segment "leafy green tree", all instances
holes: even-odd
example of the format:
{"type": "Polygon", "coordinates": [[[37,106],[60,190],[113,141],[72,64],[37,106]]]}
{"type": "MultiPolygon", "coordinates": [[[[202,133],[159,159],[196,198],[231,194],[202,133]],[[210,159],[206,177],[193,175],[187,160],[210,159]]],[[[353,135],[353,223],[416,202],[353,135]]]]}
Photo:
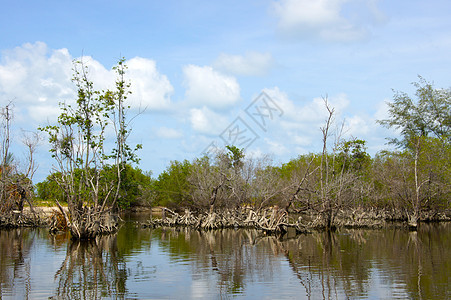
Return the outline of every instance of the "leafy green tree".
{"type": "MultiPolygon", "coordinates": [[[[126,70],[125,59],[120,59],[115,69],[117,76],[115,90],[97,91],[88,77],[88,70],[82,61],[75,62],[73,79],[78,91],[75,105],[60,103],[61,112],[57,125],[49,125],[39,129],[49,134],[50,151],[56,162],[56,171],[61,173],[61,177],[52,177],[63,190],[68,203],[70,218],[66,216],[73,239],[90,239],[101,233],[113,232],[117,226],[117,202],[120,196],[123,175],[126,169],[127,162],[137,162],[134,150],[139,149],[139,144],[133,151],[127,143],[127,139],[130,133],[129,124],[126,118],[128,107],[125,103],[129,94],[130,84],[126,82],[124,75],[126,70]],[[106,131],[108,127],[113,127],[115,147],[108,154],[106,131]],[[111,165],[115,170],[114,176],[105,181],[102,172],[111,165]]],[[[61,209],[62,214],[66,213],[61,209]]]]}
{"type": "Polygon", "coordinates": [[[231,162],[231,164],[235,170],[237,170],[243,166],[243,160],[245,156],[244,151],[244,149],[239,149],[238,147],[231,145],[227,145],[226,148],[229,152],[228,151],[227,155],[231,162]]]}
{"type": "Polygon", "coordinates": [[[172,161],[165,171],[161,173],[153,184],[153,188],[156,193],[156,204],[167,207],[182,206],[188,207],[192,206],[192,198],[191,194],[192,188],[188,180],[188,178],[192,171],[192,165],[187,159],[182,162],[176,161],[172,161]]]}
{"type": "MultiPolygon", "coordinates": [[[[127,209],[133,206],[141,204],[144,199],[145,192],[151,188],[151,177],[143,172],[142,170],[129,164],[126,164],[121,172],[121,176],[120,187],[118,193],[117,204],[120,209],[127,209]]],[[[115,165],[107,165],[101,172],[101,183],[106,185],[109,180],[117,180],[117,170],[115,165]]],[[[111,206],[113,203],[109,203],[111,206]]]]}
{"type": "Polygon", "coordinates": [[[345,168],[345,170],[353,170],[351,171],[362,173],[369,170],[369,166],[371,165],[371,157],[367,152],[366,141],[358,139],[352,139],[347,141],[343,141],[339,147],[339,151],[336,166],[336,170],[341,170],[339,169],[345,168]]]}
{"type": "Polygon", "coordinates": [[[390,142],[396,144],[404,150],[412,163],[413,191],[408,200],[410,204],[411,210],[408,216],[409,220],[409,224],[413,227],[417,227],[421,211],[425,206],[426,202],[427,187],[433,183],[434,179],[427,175],[431,173],[431,168],[421,163],[428,147],[428,144],[435,140],[435,151],[442,151],[447,152],[450,146],[451,136],[451,89],[435,89],[432,84],[419,76],[419,82],[412,84],[416,87],[415,100],[411,98],[408,94],[401,92],[395,92],[393,102],[388,103],[389,109],[389,118],[378,122],[388,128],[394,128],[400,131],[402,139],[391,139],[390,142]]]}
{"type": "Polygon", "coordinates": [[[435,89],[433,85],[420,76],[419,81],[412,84],[416,87],[416,99],[412,99],[406,92],[394,91],[393,101],[388,103],[389,111],[388,109],[389,118],[377,122],[388,128],[393,128],[401,131],[402,140],[395,138],[389,141],[404,148],[410,148],[415,147],[416,138],[430,136],[438,138],[444,142],[449,144],[451,140],[451,89],[435,89]]]}
{"type": "MultiPolygon", "coordinates": [[[[151,188],[151,177],[148,175],[143,173],[141,169],[127,164],[122,174],[121,183],[117,205],[122,209],[126,209],[132,206],[137,205],[143,200],[144,193],[151,188]]],[[[61,203],[67,203],[67,196],[56,182],[61,181],[62,174],[59,172],[55,172],[47,177],[45,180],[36,184],[37,199],[42,200],[57,201],[61,203]]],[[[116,176],[116,168],[112,165],[107,165],[100,171],[101,175],[101,179],[100,184],[105,184],[111,180],[115,180],[116,176]]],[[[78,184],[81,179],[82,171],[78,169],[75,172],[75,180],[78,184]]],[[[85,195],[88,191],[81,192],[85,195]]],[[[105,195],[101,195],[101,197],[105,197],[105,195]]]]}
{"type": "Polygon", "coordinates": [[[67,200],[66,195],[60,187],[57,182],[61,180],[60,178],[56,179],[53,177],[61,177],[61,172],[55,172],[50,175],[44,180],[36,184],[36,196],[38,201],[48,201],[55,202],[57,201],[61,203],[67,204],[67,200]]]}

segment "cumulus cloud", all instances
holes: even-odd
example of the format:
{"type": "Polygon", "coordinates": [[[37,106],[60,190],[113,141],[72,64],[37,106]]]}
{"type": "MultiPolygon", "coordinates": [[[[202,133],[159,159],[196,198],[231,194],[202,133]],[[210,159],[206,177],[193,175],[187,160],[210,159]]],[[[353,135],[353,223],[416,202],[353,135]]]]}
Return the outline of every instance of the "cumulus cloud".
{"type": "MultiPolygon", "coordinates": [[[[322,146],[322,136],[321,129],[325,124],[328,114],[323,97],[317,97],[305,100],[292,99],[283,91],[276,87],[263,90],[284,113],[272,120],[265,131],[260,128],[252,121],[248,115],[242,115],[246,122],[255,131],[259,138],[245,151],[254,152],[272,153],[281,159],[289,159],[304,153],[320,151],[322,146]]],[[[339,134],[343,139],[358,138],[363,139],[371,143],[375,138],[379,139],[382,135],[377,130],[378,126],[375,122],[376,115],[382,113],[376,110],[374,115],[362,114],[349,114],[347,111],[351,103],[349,98],[344,92],[327,97],[329,106],[335,110],[335,121],[331,126],[330,131],[329,148],[334,143],[339,134]],[[340,129],[344,121],[344,127],[340,134],[340,129]]],[[[206,136],[219,135],[229,124],[230,118],[225,118],[204,105],[202,108],[192,108],[189,112],[191,126],[199,135],[206,136]]]]}
{"type": "Polygon", "coordinates": [[[376,119],[381,120],[388,119],[389,117],[389,109],[388,102],[390,102],[390,100],[389,99],[385,99],[385,100],[378,103],[376,108],[376,112],[375,115],[376,119]]]}
{"type": "Polygon", "coordinates": [[[185,94],[187,100],[190,104],[200,106],[204,105],[212,109],[223,109],[228,108],[237,103],[240,99],[240,89],[239,85],[234,77],[225,75],[215,70],[209,66],[202,67],[194,65],[188,65],[183,68],[183,72],[185,77],[184,83],[187,90],[185,94]]]}
{"type": "MultiPolygon", "coordinates": [[[[327,117],[327,112],[324,100],[325,98],[321,97],[316,97],[308,102],[296,104],[296,103],[289,99],[288,95],[282,91],[277,87],[272,88],[267,88],[263,90],[271,97],[284,113],[286,121],[293,121],[310,124],[314,123],[321,122],[327,117]]],[[[335,108],[338,115],[348,106],[350,102],[346,95],[342,93],[327,98],[327,100],[331,107],[335,108]]]]}
{"type": "MultiPolygon", "coordinates": [[[[287,94],[282,91],[277,87],[264,90],[284,112],[279,122],[272,123],[270,129],[273,134],[265,138],[265,147],[275,154],[280,155],[289,154],[295,156],[300,153],[304,153],[308,151],[320,151],[322,135],[320,128],[324,126],[328,115],[323,98],[318,97],[305,101],[296,101],[289,98],[287,94]],[[277,135],[277,140],[269,139],[277,135]],[[283,141],[283,143],[277,141],[283,141]]],[[[375,121],[375,116],[369,115],[350,115],[345,112],[351,103],[346,94],[342,93],[328,97],[328,102],[331,108],[335,110],[335,120],[330,129],[331,134],[339,133],[343,121],[344,123],[343,131],[341,133],[341,138],[349,139],[355,137],[371,140],[377,128],[375,121]]],[[[334,136],[329,140],[333,142],[334,136]]],[[[375,115],[380,114],[380,112],[375,112],[375,115]]]]}
{"type": "MultiPolygon", "coordinates": [[[[135,57],[126,61],[127,69],[125,75],[125,80],[131,83],[130,91],[133,93],[127,97],[128,104],[133,109],[146,108],[152,110],[165,110],[170,108],[171,102],[170,98],[174,89],[167,77],[158,71],[154,60],[139,57],[135,57]]],[[[114,70],[105,68],[101,63],[89,56],[85,56],[81,58],[84,65],[89,69],[89,78],[94,84],[95,89],[102,90],[108,89],[115,90],[115,82],[117,78],[117,74],[114,70]]]]}
{"type": "Polygon", "coordinates": [[[190,122],[193,129],[198,132],[209,135],[217,135],[221,133],[225,129],[227,125],[227,118],[221,115],[214,112],[205,106],[200,109],[196,108],[190,109],[190,122]]]}
{"type": "MultiPolygon", "coordinates": [[[[33,44],[28,43],[10,50],[3,51],[0,63],[0,101],[13,100],[19,111],[24,114],[21,118],[34,120],[38,122],[42,122],[48,119],[55,119],[58,114],[58,102],[65,102],[70,103],[76,99],[76,87],[71,81],[73,74],[73,58],[67,49],[49,49],[45,43],[37,42],[33,44]]],[[[153,60],[136,57],[127,61],[128,69],[125,76],[132,84],[132,94],[128,99],[132,108],[145,107],[152,109],[167,109],[170,105],[170,97],[174,89],[166,76],[159,73],[153,60]]],[[[94,82],[94,88],[99,90],[106,89],[113,89],[116,75],[113,70],[104,66],[93,58],[88,56],[79,58],[88,69],[88,78],[94,82]]]]}
{"type": "Polygon", "coordinates": [[[253,148],[249,150],[246,151],[246,157],[249,158],[257,159],[265,157],[265,154],[269,159],[269,155],[268,154],[263,152],[260,148],[256,147],[258,148],[253,148]]]}
{"type": "Polygon", "coordinates": [[[351,0],[319,0],[315,1],[307,0],[281,0],[273,3],[275,13],[279,20],[278,27],[281,34],[290,37],[309,37],[329,41],[336,41],[345,42],[359,40],[365,38],[368,34],[367,27],[362,24],[370,19],[376,21],[384,19],[382,13],[378,10],[374,0],[368,0],[364,1],[365,5],[361,6],[359,1],[351,0]],[[352,18],[348,15],[364,15],[370,17],[363,20],[352,18]],[[352,14],[345,15],[344,10],[352,11],[352,14]]]}
{"type": "Polygon", "coordinates": [[[146,107],[149,109],[168,109],[172,103],[170,98],[174,91],[174,89],[167,77],[159,73],[156,67],[156,62],[149,59],[139,57],[135,57],[127,61],[128,69],[128,76],[133,84],[131,85],[132,93],[130,99],[132,102],[132,107],[146,107]]]}
{"type": "Polygon", "coordinates": [[[158,137],[166,139],[178,139],[182,137],[183,136],[182,132],[179,131],[175,129],[166,127],[159,127],[156,133],[158,137]]]}
{"type": "Polygon", "coordinates": [[[370,129],[370,124],[368,124],[368,121],[372,118],[363,118],[360,116],[356,115],[350,117],[346,119],[346,124],[347,128],[346,135],[349,136],[356,137],[368,134],[368,133],[370,129]]]}
{"type": "Polygon", "coordinates": [[[48,104],[42,104],[40,105],[27,105],[23,111],[20,116],[20,121],[28,121],[32,120],[39,124],[45,125],[47,121],[53,122],[57,119],[61,112],[60,107],[56,104],[46,105],[48,104]]]}
{"type": "Polygon", "coordinates": [[[274,65],[274,59],[270,53],[248,52],[243,56],[239,55],[221,54],[219,56],[213,64],[214,67],[225,72],[237,75],[254,76],[262,76],[268,73],[269,69],[274,65]]]}
{"type": "Polygon", "coordinates": [[[59,101],[63,101],[74,97],[75,91],[71,84],[72,68],[72,58],[67,49],[51,50],[42,42],[38,42],[34,44],[27,43],[20,47],[9,50],[3,52],[0,67],[0,97],[4,99],[14,100],[18,103],[36,104],[39,103],[52,104],[56,105],[59,101]]]}

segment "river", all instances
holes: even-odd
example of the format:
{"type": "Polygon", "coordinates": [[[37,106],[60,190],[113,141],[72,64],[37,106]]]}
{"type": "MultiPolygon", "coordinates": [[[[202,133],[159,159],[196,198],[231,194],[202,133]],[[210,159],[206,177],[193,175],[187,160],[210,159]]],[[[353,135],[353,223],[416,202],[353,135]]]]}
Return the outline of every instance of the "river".
{"type": "Polygon", "coordinates": [[[289,235],[281,239],[252,230],[221,230],[206,232],[183,228],[155,229],[141,228],[132,218],[127,221],[116,235],[101,238],[89,243],[71,242],[66,234],[51,235],[44,229],[28,229],[0,230],[0,299],[239,299],[451,299],[451,223],[422,224],[417,233],[395,225],[376,230],[338,230],[332,233],[323,232],[294,236],[289,235]]]}

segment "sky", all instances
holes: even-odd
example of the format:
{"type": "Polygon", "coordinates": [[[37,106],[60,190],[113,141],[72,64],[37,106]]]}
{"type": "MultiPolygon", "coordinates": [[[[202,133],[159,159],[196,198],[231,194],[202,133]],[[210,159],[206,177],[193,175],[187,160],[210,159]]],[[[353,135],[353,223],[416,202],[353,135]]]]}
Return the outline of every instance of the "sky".
{"type": "MultiPolygon", "coordinates": [[[[89,69],[89,75],[98,90],[113,87],[115,78],[112,68],[122,56],[127,59],[127,80],[131,83],[130,116],[135,116],[129,144],[142,144],[140,168],[157,176],[174,160],[194,159],[229,144],[245,149],[247,157],[270,155],[275,164],[284,163],[302,154],[321,151],[322,132],[327,115],[324,99],[335,109],[334,133],[344,124],[342,139],[366,139],[369,154],[373,155],[386,148],[386,137],[397,134],[378,125],[375,120],[388,118],[386,102],[393,99],[394,90],[414,95],[413,83],[421,76],[438,88],[451,88],[451,0],[420,0],[313,0],[147,1],[141,0],[119,1],[60,1],[0,1],[0,106],[14,102],[13,140],[16,161],[23,161],[24,149],[19,146],[25,132],[36,131],[37,127],[55,123],[59,113],[58,103],[75,101],[75,85],[71,82],[73,61],[82,57],[89,69]]],[[[54,167],[46,137],[43,133],[35,156],[39,166],[34,182],[42,181],[54,167]]]]}

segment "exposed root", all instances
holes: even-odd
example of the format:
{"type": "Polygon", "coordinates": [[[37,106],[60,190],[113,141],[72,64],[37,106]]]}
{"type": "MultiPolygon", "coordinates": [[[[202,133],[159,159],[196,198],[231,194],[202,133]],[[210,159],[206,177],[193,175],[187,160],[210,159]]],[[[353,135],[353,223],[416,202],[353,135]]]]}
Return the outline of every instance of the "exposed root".
{"type": "Polygon", "coordinates": [[[118,217],[117,215],[109,211],[103,211],[98,208],[85,207],[80,211],[75,211],[70,217],[68,224],[69,229],[71,233],[73,239],[84,240],[94,239],[97,235],[110,234],[116,232],[119,226],[118,217]]]}
{"type": "MultiPolygon", "coordinates": [[[[312,230],[321,230],[328,229],[327,222],[327,215],[313,210],[302,214],[295,214],[294,218],[284,209],[280,209],[276,206],[262,210],[255,210],[248,207],[244,207],[239,209],[227,210],[205,213],[197,215],[188,210],[181,214],[165,208],[162,219],[152,219],[141,226],[146,227],[175,227],[179,226],[195,228],[201,230],[212,230],[226,228],[245,228],[256,229],[267,234],[284,235],[290,228],[294,229],[297,234],[304,233],[308,233],[312,230]]],[[[330,229],[341,228],[380,228],[386,225],[387,221],[396,220],[400,217],[403,222],[407,221],[407,213],[402,214],[398,211],[392,211],[372,209],[356,208],[354,209],[340,210],[335,213],[330,229]]],[[[449,217],[445,213],[425,214],[423,213],[420,219],[422,222],[429,219],[434,220],[449,221],[449,217]]]]}
{"type": "Polygon", "coordinates": [[[47,221],[35,213],[26,212],[22,211],[22,212],[14,210],[7,213],[0,215],[0,228],[7,228],[30,227],[39,227],[47,225],[47,221]]]}
{"type": "Polygon", "coordinates": [[[294,228],[297,233],[306,233],[310,231],[301,223],[299,218],[295,223],[289,223],[287,211],[283,210],[272,209],[271,214],[266,210],[260,213],[250,209],[244,209],[227,210],[220,213],[212,212],[195,216],[187,209],[183,215],[167,210],[172,214],[161,219],[153,219],[144,224],[143,227],[167,227],[184,226],[204,230],[210,230],[226,228],[251,228],[260,230],[268,234],[283,234],[287,232],[288,228],[294,228]]]}
{"type": "Polygon", "coordinates": [[[55,233],[61,231],[66,231],[68,230],[68,226],[66,218],[61,211],[55,210],[54,209],[49,219],[50,219],[49,230],[51,233],[55,233]]]}

